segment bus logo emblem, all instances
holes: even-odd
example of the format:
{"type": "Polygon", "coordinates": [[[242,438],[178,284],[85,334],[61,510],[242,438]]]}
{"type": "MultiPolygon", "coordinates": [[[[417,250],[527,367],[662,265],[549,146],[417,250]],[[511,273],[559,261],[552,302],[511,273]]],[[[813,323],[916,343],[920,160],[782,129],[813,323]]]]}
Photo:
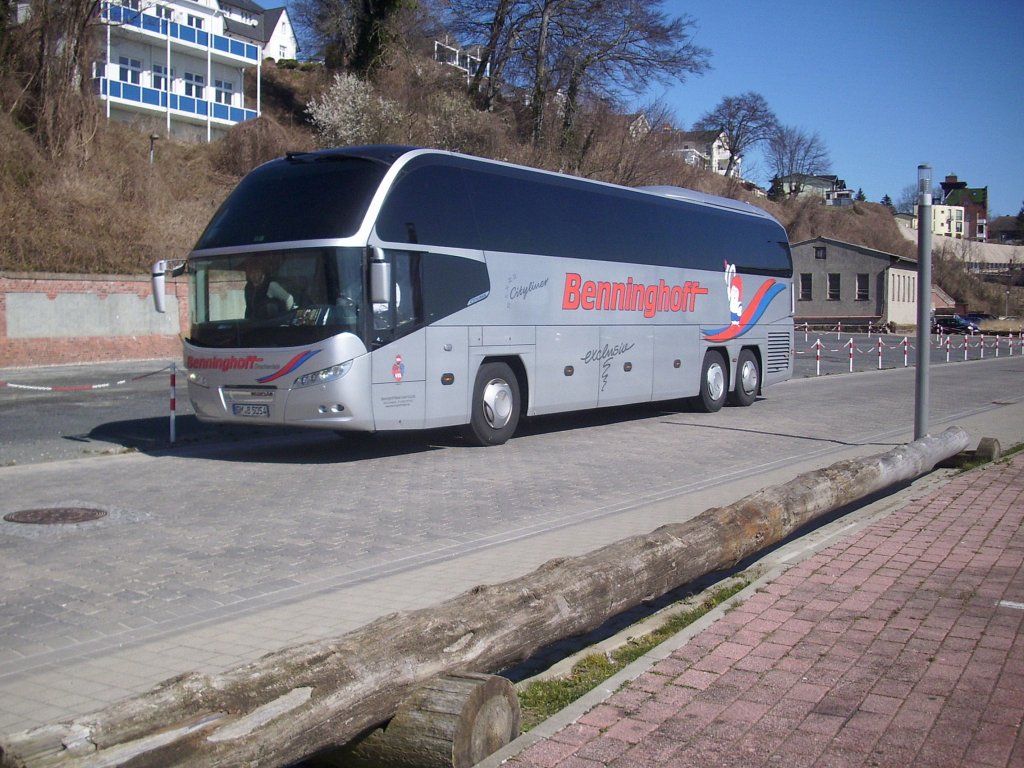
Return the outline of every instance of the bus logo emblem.
{"type": "Polygon", "coordinates": [[[405,368],[401,355],[396,355],[394,363],[392,367],[392,374],[396,382],[401,382],[404,376],[405,368]]]}

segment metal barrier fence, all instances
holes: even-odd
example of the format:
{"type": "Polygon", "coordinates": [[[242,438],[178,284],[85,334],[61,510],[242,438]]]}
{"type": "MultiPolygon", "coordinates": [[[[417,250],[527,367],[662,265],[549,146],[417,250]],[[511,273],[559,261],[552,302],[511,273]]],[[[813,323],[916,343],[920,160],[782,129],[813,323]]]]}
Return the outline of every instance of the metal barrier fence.
{"type": "Polygon", "coordinates": [[[170,384],[169,393],[169,441],[172,445],[176,440],[176,363],[173,361],[164,367],[145,373],[112,381],[99,383],[75,385],[54,385],[18,383],[0,380],[0,388],[5,388],[38,392],[79,392],[103,390],[126,385],[169,371],[170,384]]]}
{"type": "MultiPolygon", "coordinates": [[[[992,350],[995,357],[999,357],[1004,348],[1009,356],[1013,356],[1015,346],[1019,354],[1024,355],[1024,334],[989,335],[983,334],[955,336],[962,340],[954,344],[954,335],[950,334],[936,333],[930,349],[945,350],[945,361],[950,363],[953,350],[963,350],[963,361],[969,360],[972,349],[978,351],[977,359],[985,359],[986,350],[992,350]]],[[[880,371],[883,367],[884,350],[901,350],[904,367],[909,367],[911,349],[916,349],[907,336],[893,344],[887,344],[882,335],[878,335],[876,342],[868,348],[862,348],[858,346],[856,339],[852,336],[838,348],[825,347],[820,336],[805,350],[794,350],[795,355],[814,354],[816,362],[816,376],[820,375],[821,356],[823,351],[833,353],[848,352],[849,372],[854,372],[854,355],[877,355],[877,366],[880,371]]],[[[809,334],[805,328],[805,342],[809,340],[809,334]]]]}

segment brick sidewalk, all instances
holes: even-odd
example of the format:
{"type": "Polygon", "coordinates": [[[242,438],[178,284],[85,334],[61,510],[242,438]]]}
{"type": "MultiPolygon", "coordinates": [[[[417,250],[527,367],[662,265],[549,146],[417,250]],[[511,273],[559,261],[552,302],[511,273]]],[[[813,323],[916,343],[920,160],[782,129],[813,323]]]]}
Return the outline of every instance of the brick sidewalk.
{"type": "Polygon", "coordinates": [[[930,766],[1024,766],[1024,637],[1020,636],[1024,607],[1024,455],[1009,464],[992,465],[954,478],[933,495],[917,500],[786,571],[716,623],[566,728],[505,762],[518,768],[626,768],[661,765],[709,768],[769,766],[930,766]]]}

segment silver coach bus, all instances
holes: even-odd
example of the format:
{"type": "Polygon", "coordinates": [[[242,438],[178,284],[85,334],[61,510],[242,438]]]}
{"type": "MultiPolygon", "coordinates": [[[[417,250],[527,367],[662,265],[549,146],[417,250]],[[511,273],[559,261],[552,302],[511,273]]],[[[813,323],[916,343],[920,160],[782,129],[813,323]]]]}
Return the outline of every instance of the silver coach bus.
{"type": "Polygon", "coordinates": [[[154,300],[163,312],[166,273],[188,275],[190,316],[184,353],[190,399],[199,420],[295,426],[366,432],[462,425],[469,440],[480,445],[500,445],[512,436],[521,417],[645,401],[692,397],[702,410],[717,411],[728,399],[739,406],[753,403],[764,385],[790,378],[792,370],[792,263],[786,232],[776,220],[755,206],[672,187],[632,189],[443,151],[390,146],[371,146],[290,154],[251,171],[226,199],[183,264],[169,270],[166,261],[153,265],[154,300]]]}

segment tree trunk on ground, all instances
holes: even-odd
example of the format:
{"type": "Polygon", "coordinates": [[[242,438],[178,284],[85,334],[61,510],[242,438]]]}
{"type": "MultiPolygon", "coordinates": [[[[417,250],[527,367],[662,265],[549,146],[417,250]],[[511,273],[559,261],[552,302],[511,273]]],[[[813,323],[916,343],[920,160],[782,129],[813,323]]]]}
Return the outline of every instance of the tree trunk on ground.
{"type": "Polygon", "coordinates": [[[387,725],[344,747],[320,753],[309,762],[312,768],[471,768],[510,742],[520,734],[521,712],[514,685],[507,679],[492,675],[466,673],[461,675],[444,675],[419,688],[402,705],[387,725]]]}
{"type": "Polygon", "coordinates": [[[495,586],[479,586],[439,605],[415,611],[388,615],[341,637],[288,648],[218,675],[188,674],[168,680],[147,693],[113,705],[97,713],[0,739],[0,767],[128,765],[134,768],[180,766],[284,766],[329,746],[343,744],[392,717],[403,700],[426,681],[452,671],[495,671],[521,660],[555,641],[592,630],[614,616],[713,571],[729,567],[785,537],[816,518],[900,482],[911,480],[967,447],[968,433],[955,427],[873,457],[845,461],[804,474],[783,485],[764,489],[728,506],[711,509],[686,522],[662,526],[649,534],[631,537],[581,556],[550,561],[530,574],[495,586]]]}

